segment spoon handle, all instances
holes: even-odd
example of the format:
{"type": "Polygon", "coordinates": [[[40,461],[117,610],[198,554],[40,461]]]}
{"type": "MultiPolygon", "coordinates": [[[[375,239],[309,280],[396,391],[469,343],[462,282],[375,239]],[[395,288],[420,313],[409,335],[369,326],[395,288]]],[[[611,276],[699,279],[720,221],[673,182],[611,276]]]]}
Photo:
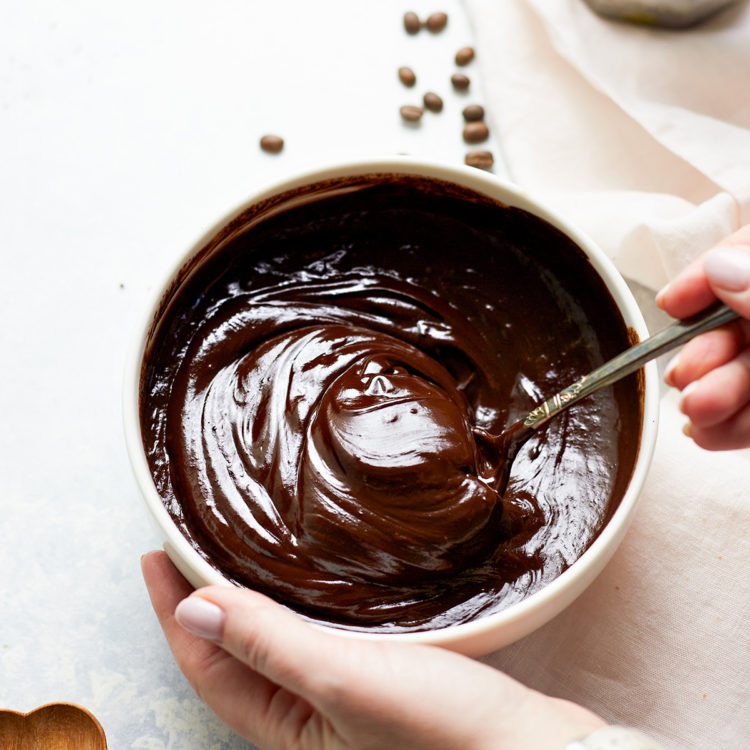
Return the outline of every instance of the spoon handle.
{"type": "Polygon", "coordinates": [[[561,411],[579,400],[605,386],[609,385],[634,372],[650,360],[679,346],[696,336],[739,318],[739,314],[724,304],[716,304],[689,318],[676,321],[666,328],[623,352],[536,407],[528,415],[522,424],[534,431],[561,411]]]}

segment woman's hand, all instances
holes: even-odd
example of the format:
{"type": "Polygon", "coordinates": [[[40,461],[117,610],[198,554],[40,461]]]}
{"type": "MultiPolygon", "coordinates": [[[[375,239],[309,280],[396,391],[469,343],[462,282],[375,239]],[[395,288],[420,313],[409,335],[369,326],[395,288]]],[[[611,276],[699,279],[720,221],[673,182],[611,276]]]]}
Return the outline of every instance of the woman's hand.
{"type": "Polygon", "coordinates": [[[142,566],[152,603],[177,662],[198,694],[230,728],[265,750],[481,750],[561,750],[568,741],[584,736],[605,723],[599,717],[568,701],[550,698],[531,690],[490,667],[442,649],[428,646],[356,640],[323,632],[262,595],[245,589],[213,586],[194,591],[161,551],[145,555],[142,566]]]}
{"type": "Polygon", "coordinates": [[[688,317],[720,299],[739,313],[745,319],[702,335],[689,342],[667,367],[664,381],[682,391],[681,409],[690,421],[684,431],[700,446],[711,451],[750,447],[750,224],[705,254],[688,267],[658,294],[657,304],[675,318],[688,317]]]}

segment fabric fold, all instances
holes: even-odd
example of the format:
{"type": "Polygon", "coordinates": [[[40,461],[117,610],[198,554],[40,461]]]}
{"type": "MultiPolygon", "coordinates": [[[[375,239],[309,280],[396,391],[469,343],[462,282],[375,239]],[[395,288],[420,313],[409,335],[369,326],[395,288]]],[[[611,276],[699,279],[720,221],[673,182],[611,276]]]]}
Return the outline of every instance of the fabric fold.
{"type": "MultiPolygon", "coordinates": [[[[581,0],[466,0],[487,98],[484,103],[513,180],[586,232],[613,260],[625,277],[656,291],[697,256],[750,220],[750,2],[742,2],[693,28],[679,31],[649,29],[602,19],[581,0]]],[[[662,400],[660,435],[637,516],[620,549],[600,577],[571,607],[533,635],[485,659],[538,690],[583,703],[610,721],[637,726],[673,750],[747,747],[750,740],[750,637],[750,587],[747,562],[750,557],[750,450],[709,454],[682,435],[678,395],[671,393],[662,400]]]]}
{"type": "Polygon", "coordinates": [[[466,0],[477,37],[478,57],[488,98],[487,109],[500,141],[512,179],[571,218],[609,254],[627,277],[656,290],[689,261],[750,219],[750,44],[750,5],[745,3],[717,15],[705,25],[679,32],[642,28],[599,18],[580,0],[568,0],[552,4],[536,0],[508,0],[500,5],[487,0],[466,0]]]}

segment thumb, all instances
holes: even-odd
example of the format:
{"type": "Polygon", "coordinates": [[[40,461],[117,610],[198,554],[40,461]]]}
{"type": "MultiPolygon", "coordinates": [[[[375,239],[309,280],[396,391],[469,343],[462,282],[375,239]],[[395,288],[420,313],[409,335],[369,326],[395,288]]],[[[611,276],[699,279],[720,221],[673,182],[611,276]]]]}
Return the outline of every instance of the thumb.
{"type": "Polygon", "coordinates": [[[714,293],[720,299],[735,310],[746,319],[750,319],[750,245],[742,246],[725,246],[716,247],[708,252],[703,259],[703,269],[714,293]]]}
{"type": "Polygon", "coordinates": [[[314,701],[315,697],[322,694],[324,688],[323,681],[331,681],[330,673],[333,665],[347,663],[340,658],[342,641],[306,623],[298,616],[260,593],[235,587],[209,586],[198,590],[181,602],[175,610],[175,616],[180,625],[196,634],[213,641],[257,673],[283,688],[314,701]],[[334,659],[334,650],[340,655],[334,659]]]}

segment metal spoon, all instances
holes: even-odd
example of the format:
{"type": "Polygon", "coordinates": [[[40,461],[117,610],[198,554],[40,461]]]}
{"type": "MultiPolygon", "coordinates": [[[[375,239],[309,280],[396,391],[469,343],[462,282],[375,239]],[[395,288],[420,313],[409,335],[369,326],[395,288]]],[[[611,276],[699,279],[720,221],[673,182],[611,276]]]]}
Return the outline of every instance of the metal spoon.
{"type": "Polygon", "coordinates": [[[493,447],[500,459],[499,467],[494,484],[501,496],[506,489],[512,465],[521,447],[539,428],[573,404],[603,387],[611,384],[636,371],[647,362],[681,345],[698,335],[738,319],[740,315],[724,304],[718,303],[689,318],[676,321],[666,328],[623,352],[537,406],[523,418],[492,438],[493,447]]]}

